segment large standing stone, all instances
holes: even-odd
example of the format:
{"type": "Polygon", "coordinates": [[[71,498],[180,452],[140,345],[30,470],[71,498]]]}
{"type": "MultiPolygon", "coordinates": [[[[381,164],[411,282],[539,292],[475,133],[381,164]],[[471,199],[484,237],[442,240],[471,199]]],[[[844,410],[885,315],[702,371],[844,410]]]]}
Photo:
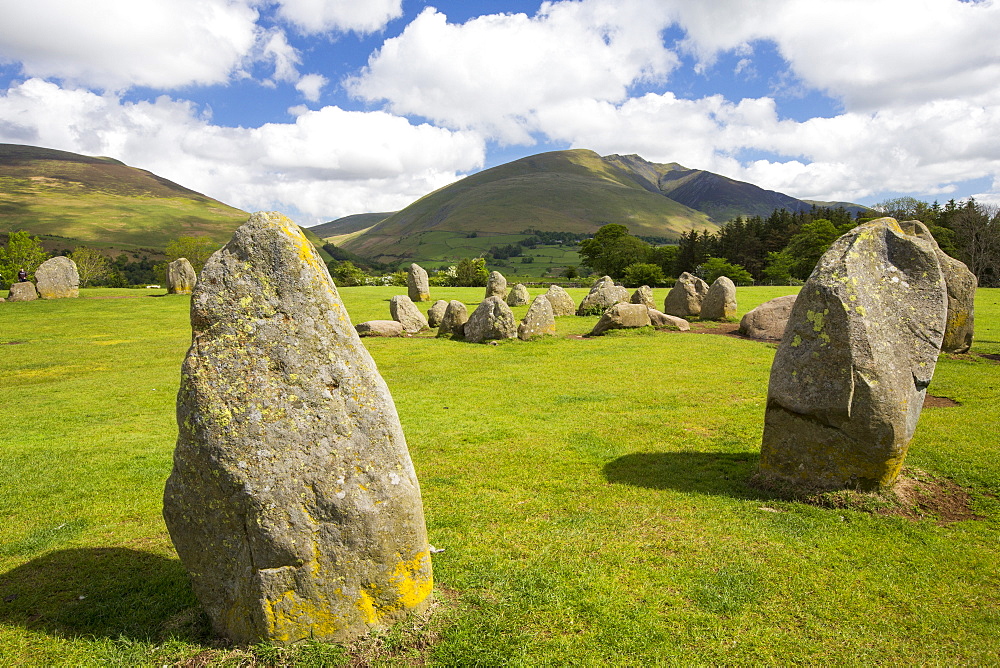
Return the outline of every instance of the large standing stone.
{"type": "Polygon", "coordinates": [[[448,302],[444,300],[437,300],[430,308],[428,311],[427,318],[428,326],[432,328],[438,327],[440,324],[448,305],[448,302]]]}
{"type": "Polygon", "coordinates": [[[700,315],[702,302],[709,289],[708,284],[703,280],[687,272],[683,272],[667,295],[664,301],[664,312],[668,314],[683,318],[687,318],[700,315]]]}
{"type": "Polygon", "coordinates": [[[489,275],[486,288],[485,297],[497,296],[505,300],[507,292],[507,282],[504,276],[497,271],[491,271],[489,275]]]}
{"type": "Polygon", "coordinates": [[[38,293],[42,299],[75,298],[79,296],[79,285],[80,281],[76,263],[72,259],[62,256],[58,256],[49,259],[42,263],[35,272],[38,293]]]}
{"type": "Polygon", "coordinates": [[[465,324],[468,320],[468,313],[466,305],[460,301],[456,300],[451,300],[448,304],[439,326],[437,334],[438,337],[444,337],[449,336],[460,339],[464,337],[464,328],[465,324]]]}
{"type": "Polygon", "coordinates": [[[166,275],[167,289],[168,294],[191,294],[197,282],[197,275],[188,259],[183,257],[175,260],[167,265],[166,275]]]}
{"type": "Polygon", "coordinates": [[[588,336],[599,336],[612,329],[638,328],[651,325],[649,310],[644,304],[634,304],[621,302],[613,305],[605,311],[588,336]]]}
{"type": "Polygon", "coordinates": [[[771,370],[760,464],[762,475],[813,488],[877,488],[891,486],[901,469],[935,366],[946,324],[947,290],[933,245],[904,233],[894,219],[884,218],[859,226],[838,239],[821,259],[797,297],[771,370]]]}
{"type": "Polygon", "coordinates": [[[38,294],[34,284],[28,281],[16,283],[11,284],[8,297],[8,301],[13,302],[30,301],[38,299],[38,294]]]}
{"type": "Polygon", "coordinates": [[[608,276],[604,276],[592,286],[588,294],[581,302],[575,313],[581,316],[602,314],[606,310],[615,304],[629,301],[628,291],[623,287],[615,285],[614,281],[608,276]]]}
{"type": "Polygon", "coordinates": [[[425,270],[416,263],[412,263],[409,268],[407,274],[407,279],[408,295],[411,301],[416,302],[430,301],[428,274],[425,270]]]}
{"type": "Polygon", "coordinates": [[[528,304],[530,300],[530,296],[526,286],[521,283],[517,283],[511,290],[507,296],[505,301],[510,307],[521,306],[528,304]]]}
{"type": "Polygon", "coordinates": [[[653,292],[651,287],[646,285],[642,285],[631,296],[630,303],[637,304],[642,304],[651,309],[655,309],[655,304],[653,298],[653,292]]]}
{"type": "Polygon", "coordinates": [[[545,296],[541,295],[534,299],[517,331],[518,338],[526,341],[540,336],[555,335],[556,331],[554,315],[551,304],[545,296]]]}
{"type": "Polygon", "coordinates": [[[489,340],[509,339],[517,337],[517,323],[509,307],[500,296],[492,296],[484,299],[470,316],[464,327],[464,337],[467,342],[479,343],[489,340]]]}
{"type": "Polygon", "coordinates": [[[787,295],[772,299],[758,306],[745,314],[741,320],[738,331],[741,335],[758,340],[780,340],[784,334],[789,317],[797,295],[787,295]]]}
{"type": "Polygon", "coordinates": [[[427,320],[407,295],[395,295],[390,300],[390,314],[392,319],[400,322],[407,333],[417,333],[429,328],[427,320]]]}
{"type": "Polygon", "coordinates": [[[665,314],[655,309],[647,309],[651,324],[654,328],[678,331],[690,331],[690,323],[685,319],[675,316],[665,314]]]}
{"type": "Polygon", "coordinates": [[[428,603],[432,587],[431,564],[418,483],[390,393],[357,335],[322,260],[296,225],[278,213],[256,213],[208,260],[191,300],[193,343],[184,362],[177,405],[178,435],[173,468],[164,493],[164,519],[197,595],[217,632],[239,643],[293,642],[310,638],[341,641],[387,625],[428,603]]]}
{"type": "Polygon", "coordinates": [[[720,276],[711,285],[702,302],[700,316],[702,320],[726,321],[735,318],[737,312],[736,287],[732,280],[724,276],[720,276]]]}
{"type": "Polygon", "coordinates": [[[402,324],[395,320],[373,320],[360,323],[354,327],[360,337],[399,337],[404,335],[405,331],[402,324]]]}
{"type": "Polygon", "coordinates": [[[549,286],[547,292],[543,295],[550,303],[555,317],[570,315],[574,314],[576,310],[576,304],[567,291],[560,286],[554,284],[549,286]]]}
{"type": "Polygon", "coordinates": [[[974,333],[974,300],[978,282],[977,278],[964,263],[946,254],[939,246],[927,227],[919,220],[901,222],[900,226],[906,233],[914,235],[933,244],[946,282],[948,293],[948,320],[942,347],[942,352],[957,353],[968,352],[972,344],[974,333]]]}

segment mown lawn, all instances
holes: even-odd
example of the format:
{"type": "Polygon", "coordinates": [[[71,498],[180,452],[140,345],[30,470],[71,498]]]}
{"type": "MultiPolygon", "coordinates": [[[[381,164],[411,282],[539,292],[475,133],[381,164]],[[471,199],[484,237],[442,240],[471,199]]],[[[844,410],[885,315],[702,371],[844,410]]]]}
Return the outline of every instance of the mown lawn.
{"type": "MultiPolygon", "coordinates": [[[[558,338],[483,346],[424,337],[365,340],[394,396],[421,484],[431,543],[445,550],[434,558],[437,606],[432,617],[346,648],[311,642],[291,649],[272,647],[230,648],[212,638],[159,516],[175,438],[174,403],[181,363],[189,341],[188,298],[138,290],[82,290],[84,299],[0,305],[0,374],[4,405],[0,444],[0,665],[332,665],[421,662],[456,665],[845,664],[995,664],[1000,633],[1000,501],[1000,431],[996,427],[1000,364],[979,354],[1000,354],[1000,289],[978,291],[975,354],[942,358],[929,393],[957,400],[960,406],[925,409],[906,464],[930,477],[947,478],[970,490],[978,519],[943,524],[931,515],[917,520],[780,500],[754,490],[746,484],[757,463],[772,345],[703,333],[656,333],[581,339],[597,318],[559,318],[558,338]]],[[[388,317],[388,301],[400,288],[342,288],[341,293],[354,321],[388,317]]],[[[739,288],[740,313],[795,288],[739,288]]],[[[433,288],[432,297],[478,303],[482,288],[433,288]]]]}

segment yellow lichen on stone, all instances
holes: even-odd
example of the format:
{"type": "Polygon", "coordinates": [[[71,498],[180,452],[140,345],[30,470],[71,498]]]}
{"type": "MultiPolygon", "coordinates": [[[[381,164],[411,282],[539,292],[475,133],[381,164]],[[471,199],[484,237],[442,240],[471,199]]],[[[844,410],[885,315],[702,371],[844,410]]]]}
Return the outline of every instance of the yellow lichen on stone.
{"type": "Polygon", "coordinates": [[[414,608],[430,595],[433,585],[433,578],[430,574],[430,568],[424,568],[424,562],[430,560],[430,555],[428,551],[421,551],[411,561],[399,562],[390,579],[396,586],[399,592],[399,599],[405,608],[414,608]]]}

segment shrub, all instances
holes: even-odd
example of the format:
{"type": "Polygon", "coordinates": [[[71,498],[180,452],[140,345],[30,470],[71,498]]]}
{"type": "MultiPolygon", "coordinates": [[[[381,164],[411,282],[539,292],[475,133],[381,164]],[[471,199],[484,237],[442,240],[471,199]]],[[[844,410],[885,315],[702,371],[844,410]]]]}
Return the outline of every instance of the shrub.
{"type": "Polygon", "coordinates": [[[623,282],[626,287],[638,287],[642,285],[647,285],[651,287],[655,287],[664,283],[665,279],[662,268],[658,265],[649,263],[634,263],[625,268],[623,282]]]}

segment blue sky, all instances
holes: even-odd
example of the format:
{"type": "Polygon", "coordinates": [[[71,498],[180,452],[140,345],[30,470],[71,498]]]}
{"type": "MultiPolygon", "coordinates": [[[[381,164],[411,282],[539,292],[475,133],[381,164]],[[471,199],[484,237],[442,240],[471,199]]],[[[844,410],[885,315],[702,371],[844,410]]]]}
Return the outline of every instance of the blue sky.
{"type": "Polygon", "coordinates": [[[928,200],[970,197],[1000,204],[1000,4],[951,0],[561,0],[551,2],[368,0],[36,0],[0,3],[0,140],[118,158],[246,210],[281,210],[306,226],[353,213],[394,210],[469,173],[541,151],[584,147],[602,153],[636,153],[655,162],[680,162],[804,198],[872,203],[903,194],[928,200]]]}

